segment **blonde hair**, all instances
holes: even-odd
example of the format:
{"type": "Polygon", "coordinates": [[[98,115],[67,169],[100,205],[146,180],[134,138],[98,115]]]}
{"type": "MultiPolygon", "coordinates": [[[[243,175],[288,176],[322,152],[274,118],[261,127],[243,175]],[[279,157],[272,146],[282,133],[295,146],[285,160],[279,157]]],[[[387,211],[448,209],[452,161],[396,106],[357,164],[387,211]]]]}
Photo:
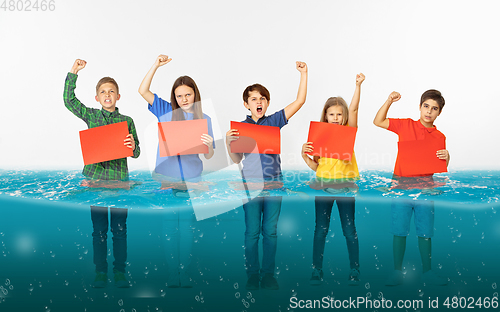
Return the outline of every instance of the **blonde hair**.
{"type": "Polygon", "coordinates": [[[347,125],[349,118],[349,110],[347,104],[343,98],[341,97],[330,97],[325,103],[323,110],[321,115],[320,122],[327,122],[327,119],[326,114],[328,109],[333,106],[340,106],[342,107],[343,115],[342,125],[347,125]]]}

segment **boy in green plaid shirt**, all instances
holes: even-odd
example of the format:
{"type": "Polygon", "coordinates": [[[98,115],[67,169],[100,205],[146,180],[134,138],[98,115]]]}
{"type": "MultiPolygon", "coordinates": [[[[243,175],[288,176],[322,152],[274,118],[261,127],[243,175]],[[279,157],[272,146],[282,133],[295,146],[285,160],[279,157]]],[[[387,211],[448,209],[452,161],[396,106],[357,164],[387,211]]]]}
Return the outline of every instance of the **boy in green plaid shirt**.
{"type": "MultiPolygon", "coordinates": [[[[86,123],[89,129],[119,122],[127,121],[129,133],[124,139],[124,145],[133,150],[133,158],[137,158],[140,153],[139,143],[135,127],[132,118],[120,114],[115,102],[120,99],[119,89],[115,80],[109,77],[101,78],[96,87],[96,100],[102,105],[102,109],[88,108],[77,99],[74,93],[78,72],[86,66],[86,61],[77,59],[73,65],[71,71],[67,74],[63,96],[65,105],[71,112],[86,123]]],[[[107,256],[108,208],[104,207],[91,206],[91,217],[93,224],[93,240],[94,262],[96,266],[96,277],[92,286],[99,288],[105,287],[108,281],[107,277],[108,265],[106,260],[107,256]]],[[[127,233],[126,228],[127,210],[119,208],[110,208],[111,230],[113,234],[114,276],[115,286],[122,288],[130,287],[130,285],[124,274],[127,255],[127,233]]],[[[84,166],[83,173],[87,178],[103,180],[119,180],[124,181],[128,180],[127,158],[122,158],[84,166]]]]}

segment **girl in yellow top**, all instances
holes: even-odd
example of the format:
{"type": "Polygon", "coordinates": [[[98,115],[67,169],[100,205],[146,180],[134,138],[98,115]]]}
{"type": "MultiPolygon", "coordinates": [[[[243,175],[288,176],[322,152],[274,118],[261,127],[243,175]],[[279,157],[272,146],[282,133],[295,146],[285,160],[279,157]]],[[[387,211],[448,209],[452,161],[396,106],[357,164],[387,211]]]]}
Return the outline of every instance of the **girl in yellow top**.
{"type": "MultiPolygon", "coordinates": [[[[319,285],[322,283],[323,273],[322,269],[325,241],[329,230],[330,220],[333,204],[336,200],[343,232],[345,237],[349,256],[351,270],[349,274],[348,281],[349,285],[358,285],[360,272],[359,269],[359,247],[357,234],[354,221],[355,211],[355,201],[354,197],[337,197],[317,196],[315,199],[315,206],[316,222],[313,246],[313,272],[310,281],[310,285],[319,285]]],[[[302,157],[306,163],[312,170],[316,171],[317,178],[332,180],[355,179],[359,178],[359,174],[354,152],[350,162],[337,159],[315,157],[311,158],[305,153],[314,151],[313,142],[306,142],[302,148],[302,157]]],[[[340,97],[332,97],[327,100],[323,109],[320,121],[342,125],[346,126],[357,127],[357,117],[360,98],[361,85],[366,77],[361,73],[356,76],[356,87],[354,95],[348,108],[344,99],[340,97]]]]}

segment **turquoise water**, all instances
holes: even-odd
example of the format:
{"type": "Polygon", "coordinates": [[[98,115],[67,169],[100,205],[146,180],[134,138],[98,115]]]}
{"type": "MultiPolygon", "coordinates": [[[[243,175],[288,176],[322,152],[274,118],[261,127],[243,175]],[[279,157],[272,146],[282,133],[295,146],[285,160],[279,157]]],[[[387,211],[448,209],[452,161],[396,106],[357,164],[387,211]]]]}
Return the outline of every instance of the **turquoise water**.
{"type": "MultiPolygon", "coordinates": [[[[0,171],[0,311],[292,311],[302,310],[292,306],[290,300],[320,300],[327,297],[342,300],[359,297],[374,300],[422,300],[424,308],[406,310],[437,310],[428,308],[429,299],[438,299],[441,311],[446,298],[497,298],[500,275],[498,265],[500,258],[500,221],[499,217],[500,171],[463,171],[439,175],[437,191],[423,192],[419,189],[391,189],[391,173],[382,171],[363,172],[361,180],[357,182],[359,189],[344,188],[334,191],[347,196],[356,196],[356,223],[360,245],[361,285],[354,287],[346,285],[349,268],[346,246],[335,209],[325,251],[325,283],[320,286],[310,286],[314,221],[314,196],[330,195],[324,191],[311,189],[308,183],[312,178],[307,171],[284,171],[284,185],[263,194],[284,196],[278,228],[277,275],[280,286],[278,291],[261,290],[245,291],[246,276],[244,268],[244,216],[242,208],[237,203],[262,191],[235,190],[228,186],[230,182],[238,182],[238,173],[220,172],[206,176],[210,191],[190,191],[191,199],[173,196],[172,190],[160,190],[161,183],[152,179],[149,172],[131,172],[131,180],[135,183],[130,190],[109,187],[91,188],[81,186],[83,176],[77,171],[0,171]],[[415,198],[435,201],[435,235],[433,239],[433,270],[450,280],[448,286],[424,286],[420,280],[421,263],[413,223],[408,241],[404,263],[405,283],[397,287],[384,286],[387,276],[392,270],[392,236],[389,231],[391,198],[415,198]],[[89,208],[91,204],[130,208],[128,219],[128,253],[127,276],[133,286],[128,289],[117,289],[110,282],[104,290],[91,288],[95,268],[92,261],[92,227],[89,208]],[[168,270],[165,260],[164,239],[162,231],[164,211],[173,207],[188,208],[191,201],[195,207],[210,203],[206,210],[223,206],[228,211],[194,222],[192,261],[188,269],[194,281],[194,288],[167,288],[165,284],[168,270]]],[[[110,268],[113,260],[111,233],[108,238],[110,268]]],[[[383,311],[388,309],[363,306],[360,310],[383,311]]]]}

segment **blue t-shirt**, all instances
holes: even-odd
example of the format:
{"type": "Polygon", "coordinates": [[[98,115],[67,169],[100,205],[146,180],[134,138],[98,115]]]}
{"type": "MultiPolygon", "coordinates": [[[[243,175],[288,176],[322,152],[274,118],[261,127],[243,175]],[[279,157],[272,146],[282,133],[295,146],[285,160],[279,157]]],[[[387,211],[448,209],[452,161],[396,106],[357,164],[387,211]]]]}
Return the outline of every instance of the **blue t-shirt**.
{"type": "MultiPolygon", "coordinates": [[[[260,154],[244,153],[244,157],[242,162],[243,166],[242,172],[245,179],[252,178],[271,179],[279,177],[281,174],[281,169],[280,164],[281,162],[279,154],[260,154]]],[[[281,128],[289,122],[286,118],[284,109],[283,109],[271,115],[262,117],[256,122],[249,116],[242,122],[260,125],[273,126],[281,128]]]]}
{"type": "MultiPolygon", "coordinates": [[[[203,170],[203,164],[198,154],[185,155],[161,157],[159,152],[159,148],[158,146],[156,161],[155,172],[170,177],[179,178],[183,180],[195,178],[200,176],[203,170]]],[[[148,109],[157,117],[159,122],[168,122],[172,120],[172,108],[171,103],[160,98],[154,93],[154,100],[153,104],[148,105],[148,109]]],[[[207,120],[208,129],[208,133],[213,139],[213,131],[210,117],[204,114],[203,113],[203,118],[207,120]]],[[[193,114],[184,112],[184,116],[185,120],[193,120],[193,114]]],[[[177,136],[182,134],[173,134],[177,136]]]]}

